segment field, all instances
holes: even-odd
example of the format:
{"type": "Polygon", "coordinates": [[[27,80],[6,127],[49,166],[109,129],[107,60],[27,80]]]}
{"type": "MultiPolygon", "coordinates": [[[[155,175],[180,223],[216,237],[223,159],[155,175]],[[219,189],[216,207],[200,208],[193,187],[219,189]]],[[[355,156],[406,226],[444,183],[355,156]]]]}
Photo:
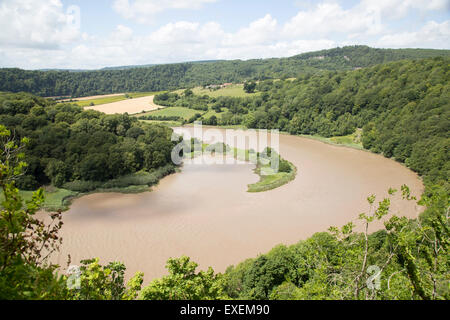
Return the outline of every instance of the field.
{"type": "Polygon", "coordinates": [[[182,123],[178,121],[167,121],[149,120],[140,120],[141,122],[153,124],[158,124],[167,126],[171,127],[175,127],[182,126],[182,123]]]}
{"type": "Polygon", "coordinates": [[[124,113],[133,114],[139,113],[143,111],[150,111],[158,109],[162,107],[153,103],[154,95],[147,95],[148,93],[138,93],[136,94],[129,94],[132,99],[125,98],[125,96],[121,97],[113,97],[84,101],[83,100],[83,104],[89,102],[88,106],[93,101],[95,105],[95,101],[100,102],[110,101],[116,99],[120,99],[117,101],[109,102],[85,108],[85,109],[90,110],[96,110],[108,114],[124,113]]]}
{"type": "Polygon", "coordinates": [[[361,140],[362,129],[356,129],[355,133],[345,136],[337,136],[328,138],[317,136],[303,135],[299,135],[304,137],[309,138],[336,145],[340,145],[354,148],[359,149],[364,149],[361,140]]]}
{"type": "MultiPolygon", "coordinates": [[[[253,93],[250,94],[245,92],[243,88],[243,84],[233,84],[233,85],[223,88],[216,90],[206,89],[202,87],[197,87],[191,90],[193,91],[195,95],[207,95],[211,97],[227,96],[228,97],[249,97],[261,94],[259,92],[253,93]]],[[[184,92],[184,88],[183,90],[178,90],[173,92],[180,94],[184,92]]]]}
{"type": "Polygon", "coordinates": [[[222,112],[221,113],[217,113],[215,110],[211,109],[210,109],[205,113],[202,115],[204,119],[208,119],[212,116],[214,115],[219,119],[221,118],[223,114],[224,114],[229,110],[226,108],[222,108],[222,112]]]}
{"type": "Polygon", "coordinates": [[[74,99],[71,101],[82,107],[98,106],[101,105],[113,103],[126,100],[146,97],[153,96],[162,92],[138,92],[134,93],[126,93],[106,95],[95,96],[79,98],[74,99]]]}
{"type": "Polygon", "coordinates": [[[85,100],[80,100],[75,102],[78,106],[83,107],[88,107],[92,104],[96,106],[106,104],[117,102],[119,101],[126,100],[125,95],[121,95],[119,96],[113,96],[109,97],[97,98],[85,100]]]}
{"type": "Polygon", "coordinates": [[[168,107],[166,108],[160,109],[155,111],[139,114],[139,116],[160,116],[162,117],[177,116],[181,117],[187,120],[193,116],[198,113],[202,114],[205,112],[182,107],[168,107]]]}
{"type": "Polygon", "coordinates": [[[243,88],[243,84],[233,84],[233,85],[223,88],[217,90],[205,89],[201,88],[203,87],[198,87],[193,89],[194,94],[199,95],[207,95],[211,97],[227,96],[228,97],[249,97],[254,96],[260,94],[258,93],[252,93],[250,94],[245,92],[243,88]]]}

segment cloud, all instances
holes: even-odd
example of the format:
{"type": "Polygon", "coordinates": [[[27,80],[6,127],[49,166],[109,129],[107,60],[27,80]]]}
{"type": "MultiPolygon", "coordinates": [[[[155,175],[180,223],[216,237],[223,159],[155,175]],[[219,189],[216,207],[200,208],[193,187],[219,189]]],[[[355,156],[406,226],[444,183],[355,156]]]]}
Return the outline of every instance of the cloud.
{"type": "MultiPolygon", "coordinates": [[[[411,10],[430,12],[447,9],[449,1],[435,0],[424,1],[420,0],[381,0],[373,1],[363,0],[352,7],[344,7],[335,1],[328,1],[302,7],[289,19],[283,23],[278,21],[272,14],[268,13],[232,32],[225,30],[219,22],[174,21],[143,33],[144,27],[137,32],[124,23],[115,26],[108,36],[75,32],[65,23],[72,18],[63,8],[59,0],[16,0],[4,0],[0,5],[0,18],[11,14],[17,19],[9,20],[0,19],[0,27],[8,31],[0,34],[0,59],[2,66],[16,66],[24,68],[97,68],[108,66],[160,63],[216,59],[245,59],[293,56],[300,53],[354,44],[365,44],[377,47],[414,47],[447,48],[450,41],[449,21],[436,21],[423,15],[418,23],[400,25],[396,22],[402,17],[407,17],[411,10]],[[37,8],[35,3],[40,3],[42,10],[33,14],[32,10],[37,8]],[[38,32],[38,36],[33,36],[33,31],[38,32]]],[[[165,10],[169,8],[198,8],[209,0],[198,0],[173,1],[165,0],[157,10],[165,10]]],[[[136,11],[138,4],[151,6],[156,1],[115,1],[136,11]]]]}
{"type": "Polygon", "coordinates": [[[346,9],[335,1],[325,1],[320,3],[315,6],[307,6],[307,9],[301,10],[293,18],[288,21],[284,27],[284,35],[295,37],[308,37],[327,36],[341,34],[352,39],[360,37],[368,37],[381,34],[387,32],[387,25],[389,21],[406,17],[413,10],[417,10],[423,14],[432,11],[446,11],[450,10],[450,0],[362,0],[353,7],[346,9]]]}
{"type": "Polygon", "coordinates": [[[421,29],[415,32],[405,32],[389,34],[383,36],[377,41],[376,45],[382,47],[403,48],[407,47],[436,48],[448,49],[448,45],[450,38],[450,20],[440,23],[434,21],[430,21],[424,25],[421,29]]]}
{"type": "Polygon", "coordinates": [[[226,46],[248,46],[260,44],[267,44],[276,40],[279,35],[277,22],[270,14],[266,14],[264,17],[255,21],[250,23],[247,27],[241,28],[238,32],[234,34],[230,34],[226,36],[223,42],[226,46]]]}
{"type": "Polygon", "coordinates": [[[77,40],[80,36],[80,32],[77,23],[78,17],[76,7],[69,8],[65,11],[60,0],[5,0],[0,3],[0,46],[39,48],[44,49],[54,49],[62,45],[77,40]]]}
{"type": "Polygon", "coordinates": [[[115,0],[113,4],[113,9],[119,14],[128,19],[133,19],[140,23],[151,23],[153,20],[156,13],[171,9],[200,9],[204,4],[216,2],[216,0],[130,0],[115,0]]]}

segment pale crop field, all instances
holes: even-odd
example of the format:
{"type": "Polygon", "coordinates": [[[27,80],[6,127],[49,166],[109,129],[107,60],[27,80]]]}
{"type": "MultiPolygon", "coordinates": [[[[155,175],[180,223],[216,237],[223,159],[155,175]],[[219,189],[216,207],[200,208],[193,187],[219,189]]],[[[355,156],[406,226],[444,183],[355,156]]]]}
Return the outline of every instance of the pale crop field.
{"type": "Polygon", "coordinates": [[[153,103],[154,95],[137,98],[123,100],[119,101],[85,108],[87,110],[96,110],[102,112],[106,114],[122,114],[126,113],[131,114],[135,114],[140,113],[144,111],[151,111],[156,110],[163,107],[157,105],[153,103]]]}

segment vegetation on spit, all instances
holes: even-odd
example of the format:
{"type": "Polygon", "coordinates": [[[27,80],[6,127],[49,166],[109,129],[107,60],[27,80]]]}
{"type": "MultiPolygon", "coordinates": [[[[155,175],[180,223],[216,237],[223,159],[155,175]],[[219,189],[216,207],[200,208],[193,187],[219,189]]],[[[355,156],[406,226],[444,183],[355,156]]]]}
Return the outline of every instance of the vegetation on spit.
{"type": "Polygon", "coordinates": [[[282,158],[276,151],[271,148],[266,148],[261,152],[257,152],[253,150],[244,150],[236,148],[232,148],[224,143],[206,144],[201,142],[194,138],[192,138],[190,148],[191,152],[183,154],[185,158],[190,159],[207,154],[215,155],[220,154],[224,156],[230,155],[234,157],[235,159],[252,163],[256,165],[254,172],[260,177],[260,181],[256,183],[248,185],[248,192],[263,192],[278,188],[290,182],[295,179],[297,172],[297,168],[290,162],[282,158]]]}

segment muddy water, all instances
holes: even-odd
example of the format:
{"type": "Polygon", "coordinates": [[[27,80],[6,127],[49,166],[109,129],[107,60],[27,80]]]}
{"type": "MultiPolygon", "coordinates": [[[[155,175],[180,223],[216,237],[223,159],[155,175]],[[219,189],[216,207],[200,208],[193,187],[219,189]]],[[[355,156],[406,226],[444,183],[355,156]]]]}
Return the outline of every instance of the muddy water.
{"type": "MultiPolygon", "coordinates": [[[[371,194],[375,194],[380,198],[386,195],[389,187],[400,189],[401,184],[408,184],[416,196],[423,191],[423,186],[417,175],[395,162],[371,153],[327,144],[305,138],[280,135],[280,151],[283,157],[294,163],[298,170],[297,178],[289,184],[268,192],[252,194],[246,192],[248,184],[258,181],[258,176],[253,173],[254,166],[250,164],[228,165],[197,165],[186,162],[182,172],[165,178],[153,192],[134,195],[108,194],[96,194],[80,198],[74,202],[69,212],[65,213],[62,234],[64,240],[61,252],[55,259],[62,265],[66,265],[67,253],[71,254],[73,264],[83,258],[98,257],[104,262],[120,260],[128,266],[128,276],[137,271],[145,272],[145,283],[156,277],[166,274],[165,263],[169,257],[189,256],[203,268],[211,266],[217,271],[223,272],[228,266],[265,252],[280,243],[292,244],[332,225],[340,226],[355,219],[359,214],[369,209],[365,199],[371,194]]],[[[415,203],[402,201],[398,195],[393,202],[392,210],[408,217],[416,217],[421,209],[415,203]]]]}

